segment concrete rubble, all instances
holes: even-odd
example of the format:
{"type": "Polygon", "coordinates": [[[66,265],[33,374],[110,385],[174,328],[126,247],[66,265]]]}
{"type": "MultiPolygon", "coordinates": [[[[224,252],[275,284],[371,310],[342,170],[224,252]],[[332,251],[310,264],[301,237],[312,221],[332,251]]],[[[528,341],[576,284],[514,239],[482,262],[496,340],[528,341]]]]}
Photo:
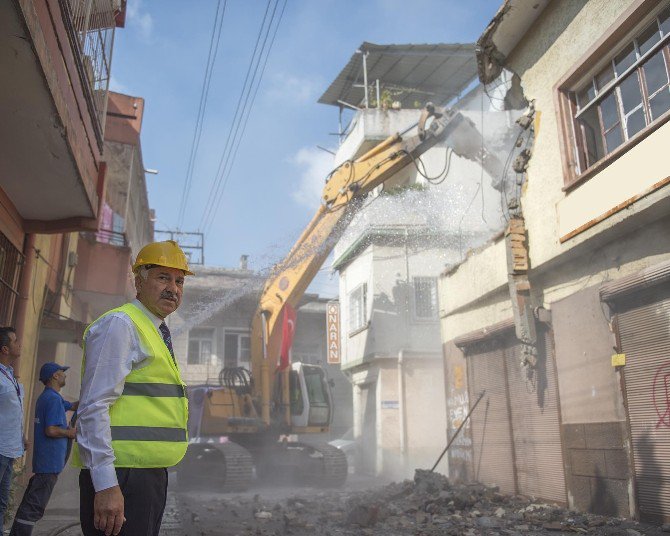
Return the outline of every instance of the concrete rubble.
{"type": "Polygon", "coordinates": [[[561,507],[524,497],[504,495],[495,488],[477,484],[453,485],[441,474],[417,470],[413,479],[364,491],[324,491],[312,490],[277,501],[263,499],[259,494],[252,497],[221,496],[214,502],[191,501],[185,496],[181,502],[182,520],[194,519],[199,511],[201,522],[206,517],[216,522],[216,526],[205,522],[183,527],[189,535],[315,535],[325,536],[348,535],[445,535],[464,536],[487,535],[523,536],[584,534],[602,536],[660,535],[670,533],[670,525],[654,526],[623,519],[573,512],[561,507]]]}

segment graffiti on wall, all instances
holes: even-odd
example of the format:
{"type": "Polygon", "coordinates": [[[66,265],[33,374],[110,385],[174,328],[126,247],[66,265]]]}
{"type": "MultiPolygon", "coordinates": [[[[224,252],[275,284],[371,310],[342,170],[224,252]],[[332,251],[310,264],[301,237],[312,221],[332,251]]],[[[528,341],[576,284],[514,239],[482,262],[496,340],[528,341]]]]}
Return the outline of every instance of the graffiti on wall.
{"type": "Polygon", "coordinates": [[[656,425],[656,429],[661,427],[670,428],[670,361],[658,367],[654,379],[652,390],[652,396],[654,407],[659,418],[656,425]]]}
{"type": "MultiPolygon", "coordinates": [[[[455,365],[452,371],[453,382],[450,388],[450,394],[448,398],[448,415],[449,437],[453,438],[455,433],[464,421],[469,411],[469,398],[465,386],[464,369],[463,365],[455,365]]],[[[470,423],[468,421],[453,442],[450,451],[450,456],[455,459],[466,461],[472,460],[471,445],[471,440],[467,433],[470,423]]]]}

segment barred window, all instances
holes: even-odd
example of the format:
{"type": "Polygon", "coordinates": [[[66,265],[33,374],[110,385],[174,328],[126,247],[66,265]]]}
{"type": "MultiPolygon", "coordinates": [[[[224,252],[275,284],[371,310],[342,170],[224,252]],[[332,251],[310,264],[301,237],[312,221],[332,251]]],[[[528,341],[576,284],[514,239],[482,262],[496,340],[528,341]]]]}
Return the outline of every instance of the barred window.
{"type": "Polygon", "coordinates": [[[437,319],[438,311],[437,288],[437,280],[433,277],[413,277],[414,294],[413,309],[414,318],[418,320],[433,320],[437,319]]]}
{"type": "Polygon", "coordinates": [[[349,295],[349,331],[352,332],[365,327],[367,323],[367,284],[364,283],[352,291],[349,295]]]}
{"type": "Polygon", "coordinates": [[[570,94],[574,127],[575,173],[579,175],[621,146],[670,110],[670,7],[666,7],[604,64],[595,74],[570,94]]]}
{"type": "Polygon", "coordinates": [[[206,364],[210,362],[213,354],[213,347],[214,329],[204,328],[192,329],[189,332],[189,338],[187,364],[194,365],[206,364]]]}
{"type": "Polygon", "coordinates": [[[0,233],[0,325],[13,325],[16,302],[19,294],[18,287],[23,261],[23,256],[20,251],[16,248],[4,234],[0,233]]]}

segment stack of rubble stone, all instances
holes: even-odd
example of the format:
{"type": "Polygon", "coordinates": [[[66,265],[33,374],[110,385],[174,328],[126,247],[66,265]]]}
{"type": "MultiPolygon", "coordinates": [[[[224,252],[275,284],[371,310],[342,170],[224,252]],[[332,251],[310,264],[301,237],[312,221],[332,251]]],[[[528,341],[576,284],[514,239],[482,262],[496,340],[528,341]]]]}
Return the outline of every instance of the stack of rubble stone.
{"type": "Polygon", "coordinates": [[[503,495],[495,488],[478,484],[464,485],[452,485],[443,475],[419,470],[413,480],[390,484],[380,488],[359,492],[332,491],[292,497],[270,505],[257,495],[252,498],[227,498],[222,500],[223,507],[221,525],[228,528],[224,534],[345,536],[349,535],[426,535],[451,535],[455,536],[494,535],[521,536],[584,534],[602,536],[624,536],[659,535],[670,532],[670,526],[650,526],[630,520],[572,512],[558,506],[534,501],[526,497],[503,495]]]}

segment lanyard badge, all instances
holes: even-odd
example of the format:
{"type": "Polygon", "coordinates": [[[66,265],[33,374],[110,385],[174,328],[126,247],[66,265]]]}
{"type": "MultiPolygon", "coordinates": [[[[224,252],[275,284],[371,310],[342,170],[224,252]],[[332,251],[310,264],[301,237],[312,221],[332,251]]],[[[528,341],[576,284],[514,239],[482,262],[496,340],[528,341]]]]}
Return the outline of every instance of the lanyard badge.
{"type": "Polygon", "coordinates": [[[22,406],[22,403],[19,384],[13,376],[10,376],[4,368],[0,368],[0,372],[11,381],[15,389],[17,396],[18,400],[22,406]]]}

